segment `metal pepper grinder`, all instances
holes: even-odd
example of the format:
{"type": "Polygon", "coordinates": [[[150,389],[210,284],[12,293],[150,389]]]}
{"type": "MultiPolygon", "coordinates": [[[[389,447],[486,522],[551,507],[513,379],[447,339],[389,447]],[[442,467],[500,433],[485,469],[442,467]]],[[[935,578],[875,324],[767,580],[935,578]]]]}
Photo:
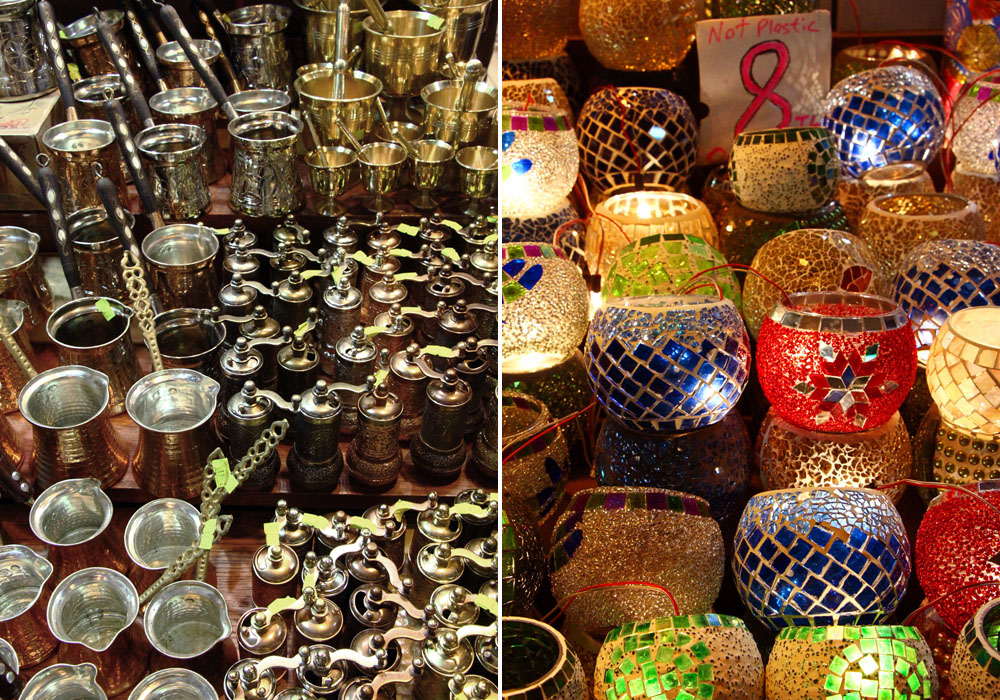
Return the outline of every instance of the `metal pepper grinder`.
{"type": "Polygon", "coordinates": [[[431,379],[426,388],[426,398],[420,430],[417,435],[410,443],[410,453],[415,467],[427,478],[439,481],[450,481],[457,477],[466,463],[468,456],[464,441],[466,416],[470,411],[473,395],[468,383],[461,379],[455,369],[449,368],[440,379],[431,379]]]}
{"type": "Polygon", "coordinates": [[[296,597],[298,592],[298,583],[297,576],[299,561],[297,556],[291,548],[282,544],[261,546],[252,557],[252,603],[258,607],[266,607],[275,600],[284,597],[296,597]]]}
{"type": "Polygon", "coordinates": [[[490,537],[471,539],[465,548],[477,558],[468,558],[466,561],[464,578],[463,582],[470,588],[477,588],[485,581],[497,576],[498,572],[493,565],[497,560],[498,546],[497,533],[493,532],[490,537]]]}
{"type": "Polygon", "coordinates": [[[356,529],[348,526],[349,519],[346,513],[342,510],[326,515],[331,524],[331,527],[317,533],[317,539],[315,549],[319,554],[326,554],[337,547],[355,542],[359,535],[356,529]]]}
{"type": "Polygon", "coordinates": [[[301,559],[311,550],[314,534],[314,528],[302,522],[302,512],[297,508],[289,507],[287,501],[280,499],[276,504],[274,521],[280,525],[278,533],[279,542],[293,549],[301,559]]]}
{"type": "Polygon", "coordinates": [[[319,379],[311,389],[302,393],[295,418],[295,441],[287,457],[286,462],[292,482],[300,488],[311,491],[328,491],[334,489],[338,483],[345,463],[339,446],[342,417],[341,401],[338,395],[330,389],[326,381],[319,379]]]}
{"type": "Polygon", "coordinates": [[[218,399],[219,405],[227,408],[216,413],[217,432],[224,441],[228,439],[229,434],[228,411],[228,401],[236,394],[240,392],[247,381],[260,385],[264,363],[262,354],[257,350],[249,346],[249,341],[241,336],[236,338],[235,344],[220,355],[220,389],[218,399]]]}
{"type": "Polygon", "coordinates": [[[441,544],[429,544],[422,548],[414,559],[414,586],[410,593],[410,599],[413,604],[422,607],[429,603],[433,591],[442,585],[458,583],[465,569],[465,560],[453,554],[451,545],[443,543],[441,544]]]}
{"type": "Polygon", "coordinates": [[[410,557],[412,561],[421,549],[430,544],[440,544],[445,543],[457,546],[463,531],[463,523],[456,515],[452,515],[449,506],[436,501],[437,493],[432,493],[427,497],[432,506],[418,515],[413,539],[411,544],[410,557]]]}
{"type": "Polygon", "coordinates": [[[360,291],[352,286],[346,277],[341,277],[337,285],[328,289],[323,295],[321,309],[321,319],[322,329],[320,353],[322,371],[329,376],[335,376],[336,356],[336,347],[338,342],[350,336],[353,329],[361,323],[361,312],[362,300],[360,291]]]}
{"type": "Polygon", "coordinates": [[[459,637],[456,630],[441,628],[421,644],[420,655],[425,665],[424,672],[415,680],[415,695],[418,700],[444,700],[450,697],[449,684],[455,673],[466,675],[471,668],[474,660],[474,652],[471,644],[466,640],[459,637]]]}
{"type": "Polygon", "coordinates": [[[293,215],[288,215],[282,222],[273,229],[273,242],[275,246],[283,243],[289,247],[302,246],[308,245],[309,237],[309,231],[297,223],[293,215]]]}
{"type": "Polygon", "coordinates": [[[399,649],[394,645],[388,645],[385,639],[385,632],[382,628],[369,628],[363,629],[351,639],[350,648],[357,653],[364,657],[371,657],[379,650],[383,649],[387,652],[383,663],[375,668],[362,667],[355,664],[356,669],[360,677],[371,679],[380,674],[389,671],[393,671],[398,668],[400,660],[399,649]]]}
{"type": "Polygon", "coordinates": [[[380,314],[387,312],[395,303],[401,307],[406,300],[408,295],[407,287],[403,282],[397,281],[394,273],[386,273],[381,280],[371,286],[368,292],[367,304],[363,305],[362,318],[364,323],[371,325],[371,321],[380,314]]]}
{"type": "Polygon", "coordinates": [[[492,536],[497,529],[498,525],[499,504],[497,500],[492,500],[486,489],[480,488],[471,488],[461,491],[455,498],[456,505],[467,503],[476,506],[484,511],[483,515],[464,513],[456,515],[462,524],[462,539],[467,541],[472,539],[492,536]]]}
{"type": "Polygon", "coordinates": [[[225,242],[235,245],[241,245],[247,248],[251,248],[255,246],[257,242],[257,236],[251,231],[247,229],[244,222],[241,218],[236,218],[225,237],[225,242]]]}
{"type": "Polygon", "coordinates": [[[494,277],[498,274],[499,264],[497,243],[494,239],[487,242],[482,249],[477,251],[470,256],[470,270],[471,274],[480,280],[486,281],[488,277],[494,277]]]}
{"type": "Polygon", "coordinates": [[[464,421],[464,433],[468,435],[476,432],[482,427],[485,411],[483,398],[486,392],[489,365],[484,354],[480,349],[480,343],[474,336],[470,336],[464,341],[457,344],[456,348],[458,353],[454,368],[460,378],[468,384],[472,394],[470,405],[464,421]]]}
{"type": "MultiPolygon", "coordinates": [[[[270,425],[273,419],[274,403],[272,399],[264,395],[260,395],[254,382],[246,381],[239,394],[233,395],[226,404],[226,420],[228,431],[230,458],[234,460],[241,458],[258,439],[262,431],[270,425]]],[[[251,472],[241,487],[250,490],[268,491],[273,487],[280,468],[280,457],[277,451],[273,451],[271,455],[251,472]]]]}
{"type": "Polygon", "coordinates": [[[465,700],[496,700],[500,697],[497,685],[483,676],[456,674],[449,683],[450,695],[442,700],[457,700],[461,698],[465,700]]]}
{"type": "Polygon", "coordinates": [[[420,350],[419,346],[413,343],[404,350],[396,353],[390,358],[388,374],[386,380],[387,388],[398,397],[403,406],[403,412],[400,425],[400,439],[405,440],[411,439],[419,429],[422,421],[422,415],[426,398],[426,387],[430,379],[416,361],[420,350]]]}
{"type": "Polygon", "coordinates": [[[0,657],[0,699],[5,700],[18,700],[23,690],[24,684],[19,675],[19,669],[18,660],[15,653],[10,653],[10,658],[0,657]]]}
{"type": "MultiPolygon", "coordinates": [[[[257,302],[258,292],[253,285],[246,284],[242,273],[235,273],[229,282],[220,289],[218,296],[218,304],[223,314],[240,317],[250,315],[257,302]]],[[[233,342],[238,335],[239,324],[232,322],[227,322],[227,342],[233,342]]]]}
{"type": "MultiPolygon", "coordinates": [[[[467,287],[465,282],[460,278],[452,275],[453,269],[450,264],[445,264],[438,267],[433,267],[427,274],[428,280],[423,286],[420,300],[421,308],[426,311],[435,311],[442,301],[447,306],[452,305],[465,295],[467,287]]],[[[421,327],[423,343],[428,344],[436,342],[438,322],[438,317],[424,318],[421,327]]]]}
{"type": "Polygon", "coordinates": [[[384,534],[373,533],[373,539],[387,556],[398,567],[402,568],[405,557],[406,519],[396,520],[387,504],[380,504],[367,509],[362,517],[374,523],[384,534]]]}
{"type": "Polygon", "coordinates": [[[479,336],[484,339],[498,340],[499,315],[498,310],[500,305],[499,296],[498,278],[495,274],[484,279],[484,286],[480,288],[479,303],[473,311],[476,317],[479,330],[479,336]]]}
{"type": "Polygon", "coordinates": [[[223,260],[222,266],[223,270],[223,279],[230,279],[238,273],[244,281],[260,281],[260,262],[256,255],[250,252],[250,247],[240,244],[226,245],[226,255],[223,260]]]}
{"type": "MultiPolygon", "coordinates": [[[[368,376],[373,374],[378,354],[374,343],[364,335],[364,327],[359,325],[354,328],[349,337],[343,338],[336,343],[335,348],[336,361],[334,375],[336,382],[352,385],[363,384],[368,376]]],[[[338,391],[343,409],[342,432],[351,436],[358,428],[358,394],[348,391],[338,391]]]]}
{"type": "Polygon", "coordinates": [[[420,219],[420,225],[418,234],[421,240],[429,244],[437,243],[445,246],[452,235],[452,229],[443,224],[443,220],[440,214],[436,212],[431,215],[430,219],[424,218],[420,219]]]}
{"type": "Polygon", "coordinates": [[[333,697],[338,694],[346,683],[349,671],[347,660],[336,658],[336,651],[331,646],[320,644],[309,646],[301,646],[298,651],[300,661],[297,676],[298,685],[317,698],[333,697]]]}
{"type": "Polygon", "coordinates": [[[396,228],[385,221],[380,221],[377,226],[370,231],[367,238],[367,246],[372,254],[381,251],[387,252],[400,246],[401,242],[401,237],[396,228]]]}
{"type": "Polygon", "coordinates": [[[455,629],[466,625],[475,624],[479,616],[480,609],[470,591],[461,585],[453,584],[446,584],[435,589],[431,595],[429,605],[433,612],[433,617],[444,627],[455,629]]]}
{"type": "Polygon", "coordinates": [[[363,305],[367,303],[369,288],[382,279],[384,275],[390,273],[394,274],[400,271],[401,264],[396,256],[390,255],[386,252],[378,251],[374,255],[372,261],[368,264],[364,265],[361,273],[360,286],[359,288],[362,294],[363,301],[363,305]]]}
{"type": "Polygon", "coordinates": [[[326,245],[331,249],[342,248],[349,255],[357,250],[358,241],[358,237],[356,233],[351,227],[347,216],[341,216],[337,220],[335,225],[326,228],[323,232],[323,238],[326,245]]]}
{"type": "Polygon", "coordinates": [[[394,303],[388,310],[377,315],[373,320],[372,325],[388,329],[372,336],[373,341],[379,351],[386,350],[392,355],[405,348],[413,341],[415,326],[412,320],[409,316],[402,313],[402,306],[398,303],[394,303]]]}
{"type": "Polygon", "coordinates": [[[273,700],[277,691],[278,679],[274,669],[267,669],[263,671],[258,670],[259,659],[253,658],[247,658],[233,664],[226,673],[223,690],[227,700],[235,700],[238,696],[250,700],[273,700]]]}
{"type": "MultiPolygon", "coordinates": [[[[437,309],[438,315],[438,325],[435,340],[435,344],[450,348],[465,340],[470,336],[477,336],[478,322],[464,299],[459,299],[450,307],[445,306],[443,302],[439,302],[437,309]]],[[[438,367],[440,372],[444,367],[438,367]]]]}
{"type": "Polygon", "coordinates": [[[381,595],[383,591],[382,586],[376,583],[359,586],[348,596],[348,616],[347,620],[349,633],[356,635],[366,629],[371,630],[385,630],[393,626],[397,617],[397,606],[387,601],[383,601],[381,595]]]}
{"type": "Polygon", "coordinates": [[[360,551],[349,554],[345,557],[345,566],[352,583],[356,588],[374,584],[382,585],[388,583],[388,572],[386,568],[378,559],[381,552],[377,544],[371,540],[370,535],[366,538],[362,533],[362,546],[360,551]]]}
{"type": "Polygon", "coordinates": [[[277,321],[268,315],[265,306],[257,304],[253,309],[250,320],[240,325],[240,333],[250,341],[251,346],[258,350],[263,357],[264,363],[261,375],[261,387],[272,389],[277,385],[277,354],[280,344],[276,342],[271,344],[256,344],[252,341],[261,341],[276,340],[280,338],[282,333],[282,327],[277,321]]]}
{"type": "Polygon", "coordinates": [[[399,399],[388,391],[384,384],[374,386],[374,377],[370,376],[367,381],[368,389],[358,400],[357,433],[351,443],[347,455],[347,466],[351,477],[368,487],[384,487],[394,482],[403,466],[399,442],[399,433],[403,407],[399,399]]]}
{"type": "Polygon", "coordinates": [[[334,645],[334,641],[339,637],[344,627],[344,621],[342,613],[337,605],[317,594],[316,590],[311,587],[305,587],[302,592],[302,598],[305,605],[294,613],[293,620],[297,645],[328,644],[334,645]]]}
{"type": "Polygon", "coordinates": [[[322,556],[317,560],[315,587],[319,595],[334,603],[342,609],[347,602],[347,592],[350,580],[346,570],[341,568],[328,556],[322,556]]]}
{"type": "Polygon", "coordinates": [[[278,377],[277,383],[278,391],[286,400],[290,400],[293,395],[306,393],[315,385],[319,374],[319,353],[314,344],[308,340],[307,335],[294,336],[291,343],[280,348],[277,353],[278,377]]]}
{"type": "Polygon", "coordinates": [[[313,290],[311,285],[304,279],[299,270],[291,271],[287,278],[276,285],[272,283],[273,296],[272,301],[272,314],[281,324],[291,326],[294,330],[307,320],[313,297],[313,290]]]}
{"type": "Polygon", "coordinates": [[[287,638],[287,627],[282,615],[270,615],[265,608],[256,607],[248,610],[242,615],[237,625],[237,639],[240,650],[240,655],[261,658],[283,652],[287,638]]]}
{"type": "Polygon", "coordinates": [[[304,252],[285,243],[278,243],[273,254],[272,252],[255,249],[256,254],[269,258],[270,279],[272,283],[284,281],[294,271],[303,271],[308,263],[308,259],[304,252]]]}

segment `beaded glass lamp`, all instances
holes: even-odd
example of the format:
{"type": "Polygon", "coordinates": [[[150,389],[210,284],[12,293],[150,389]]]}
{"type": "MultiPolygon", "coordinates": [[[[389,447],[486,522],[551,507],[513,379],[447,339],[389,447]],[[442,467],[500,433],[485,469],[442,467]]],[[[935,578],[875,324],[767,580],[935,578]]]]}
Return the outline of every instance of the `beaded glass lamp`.
{"type": "MultiPolygon", "coordinates": [[[[764,488],[771,490],[778,489],[835,486],[865,487],[890,483],[912,477],[913,455],[908,432],[898,412],[886,423],[871,430],[854,433],[822,433],[803,429],[786,422],[771,409],[767,414],[758,433],[756,455],[764,488]]],[[[899,486],[885,491],[896,502],[902,494],[904,486],[899,486]]]]}
{"type": "Polygon", "coordinates": [[[502,271],[503,371],[536,371],[560,363],[579,345],[587,330],[589,311],[589,292],[579,269],[567,260],[563,252],[547,244],[504,244],[502,251],[502,271]]]}
{"type": "Polygon", "coordinates": [[[563,635],[545,623],[529,618],[504,616],[501,620],[502,634],[502,700],[587,700],[587,681],[578,658],[569,648],[563,635]]]}
{"type": "Polygon", "coordinates": [[[939,696],[939,680],[930,647],[915,627],[879,625],[786,628],[779,633],[768,661],[766,673],[766,695],[769,700],[828,700],[832,698],[871,698],[923,700],[936,700],[939,696]]]}
{"type": "Polygon", "coordinates": [[[1000,306],[983,306],[963,309],[952,314],[942,325],[929,350],[926,371],[931,397],[939,410],[945,424],[980,435],[991,436],[1000,434],[1000,306]]]}
{"type": "Polygon", "coordinates": [[[934,481],[946,484],[967,484],[988,480],[1000,480],[1000,436],[985,436],[944,424],[936,407],[928,412],[914,438],[914,446],[921,458],[917,465],[922,471],[921,479],[929,477],[934,481]]]}
{"type": "Polygon", "coordinates": [[[623,246],[658,234],[679,234],[697,236],[711,246],[715,246],[718,238],[715,224],[708,210],[702,202],[686,194],[663,191],[635,191],[612,196],[595,207],[595,214],[588,224],[584,245],[588,265],[592,273],[606,276],[612,263],[616,260],[623,246]]]}
{"type": "MultiPolygon", "coordinates": [[[[670,592],[680,614],[708,613],[721,588],[725,557],[721,529],[712,516],[707,502],[690,494],[651,488],[606,487],[581,490],[571,498],[569,506],[556,522],[550,553],[550,580],[554,598],[559,602],[588,586],[623,581],[640,581],[664,587],[670,592]]],[[[578,596],[566,610],[567,624],[592,634],[635,620],[676,614],[670,595],[648,585],[592,589],[578,596]]]]}
{"type": "Polygon", "coordinates": [[[565,113],[572,123],[573,110],[569,100],[564,90],[554,78],[537,78],[522,80],[504,80],[501,86],[501,98],[503,102],[509,102],[516,104],[534,103],[546,107],[561,110],[565,113]]]}
{"type": "Polygon", "coordinates": [[[979,77],[974,86],[962,93],[955,103],[952,120],[955,132],[952,141],[952,151],[958,163],[971,172],[991,175],[996,174],[998,169],[997,151],[1000,139],[1000,79],[996,75],[979,77]]]}
{"type": "Polygon", "coordinates": [[[560,428],[556,428],[531,441],[553,421],[545,405],[537,399],[520,393],[504,391],[501,398],[504,490],[514,498],[520,500],[531,512],[534,518],[542,520],[562,498],[569,475],[569,463],[568,446],[560,428]]]}
{"type": "Polygon", "coordinates": [[[878,167],[867,171],[857,178],[842,177],[838,183],[837,199],[841,204],[848,219],[851,231],[857,231],[869,201],[883,194],[934,193],[934,184],[923,162],[904,162],[878,167]]]}
{"type": "Polygon", "coordinates": [[[778,287],[787,292],[822,291],[833,291],[837,290],[885,295],[888,291],[888,278],[882,271],[874,254],[866,243],[849,233],[830,229],[800,229],[782,234],[767,242],[759,249],[750,266],[773,284],[768,283],[758,275],[747,275],[744,285],[744,315],[750,335],[756,339],[763,320],[779,301],[781,294],[778,287]]]}
{"type": "Polygon", "coordinates": [[[604,67],[614,70],[633,71],[660,71],[673,69],[683,60],[694,41],[695,23],[699,18],[697,3],[693,0],[636,0],[626,3],[615,0],[581,0],[579,8],[580,31],[589,51],[604,67]]]}
{"type": "Polygon", "coordinates": [[[739,411],[734,409],[721,421],[707,427],[691,431],[667,434],[647,434],[629,430],[612,419],[606,420],[598,437],[594,455],[595,473],[598,483],[603,486],[640,486],[678,490],[698,496],[708,501],[715,516],[723,523],[739,517],[750,480],[751,446],[749,434],[739,411]]]}
{"type": "MultiPolygon", "coordinates": [[[[518,392],[535,397],[546,406],[554,419],[559,419],[585,408],[592,399],[586,368],[582,353],[575,349],[564,361],[542,370],[518,372],[505,371],[502,378],[504,390],[518,392]]],[[[561,426],[565,436],[571,447],[582,438],[582,427],[579,421],[573,421],[561,426]]]]}
{"type": "Polygon", "coordinates": [[[920,70],[909,66],[891,65],[868,70],[850,76],[835,84],[825,99],[823,125],[832,133],[840,161],[847,174],[854,177],[871,168],[900,161],[921,161],[928,163],[936,156],[943,142],[945,121],[941,98],[931,80],[920,70]]]}
{"type": "Polygon", "coordinates": [[[517,499],[505,493],[501,515],[501,539],[502,551],[501,574],[503,615],[525,615],[531,608],[545,578],[545,557],[532,512],[517,499]]]}
{"type": "Polygon", "coordinates": [[[839,175],[840,165],[829,131],[820,127],[794,127],[741,132],[736,136],[728,164],[733,192],[742,206],[755,211],[777,213],[799,213],[811,211],[826,204],[835,194],[839,175]]]}
{"type": "Polygon", "coordinates": [[[926,363],[930,347],[941,326],[953,312],[972,306],[1000,305],[1000,249],[986,242],[950,239],[936,239],[919,245],[902,261],[892,285],[891,298],[899,304],[909,317],[917,342],[918,361],[926,363]]]}
{"type": "Polygon", "coordinates": [[[909,544],[901,517],[886,494],[868,489],[834,487],[769,491],[752,497],[743,513],[735,538],[732,566],[739,594],[752,613],[774,631],[787,627],[841,624],[876,624],[891,615],[904,594],[911,567],[909,544]]]}
{"type": "Polygon", "coordinates": [[[564,50],[570,34],[574,33],[574,15],[577,6],[575,0],[548,0],[542,3],[525,0],[503,0],[504,21],[502,27],[502,37],[503,55],[506,60],[528,60],[545,59],[558,54],[564,50]]]}
{"type": "Polygon", "coordinates": [[[882,195],[869,201],[858,230],[858,236],[867,241],[878,257],[886,273],[893,276],[908,253],[925,241],[944,238],[971,240],[986,240],[986,228],[977,204],[959,195],[932,193],[882,195]]]}
{"type": "Polygon", "coordinates": [[[641,698],[697,698],[763,700],[764,670],[759,651],[753,637],[741,619],[725,615],[707,614],[667,617],[631,623],[609,631],[598,654],[594,678],[593,697],[599,700],[637,700],[641,698]]]}
{"type": "Polygon", "coordinates": [[[749,338],[739,312],[731,301],[689,295],[634,297],[610,301],[598,310],[591,324],[584,353],[592,386],[598,400],[612,416],[628,428],[642,432],[675,432],[703,427],[722,420],[740,397],[748,379],[750,356],[749,338]]]}
{"type": "Polygon", "coordinates": [[[739,282],[731,269],[723,267],[700,275],[695,282],[690,278],[711,268],[723,266],[727,263],[719,251],[694,234],[670,233],[658,233],[635,240],[621,248],[602,281],[601,296],[603,301],[624,297],[682,293],[689,287],[715,284],[692,292],[697,294],[716,295],[720,293],[740,307],[742,303],[739,282]]]}
{"type": "Polygon", "coordinates": [[[763,321],[758,339],[756,363],[761,388],[777,413],[785,420],[801,428],[826,432],[853,432],[872,429],[886,423],[899,408],[913,384],[917,365],[916,350],[907,317],[898,304],[877,296],[843,292],[808,292],[790,295],[788,300],[779,301],[769,316],[763,321]]]}
{"type": "Polygon", "coordinates": [[[976,613],[979,608],[1000,594],[1000,573],[994,561],[1000,548],[1000,519],[994,509],[1000,506],[1000,481],[985,481],[965,486],[979,495],[951,491],[942,493],[932,501],[918,528],[915,546],[915,571],[927,599],[937,602],[935,606],[943,621],[954,631],[960,630],[976,613]],[[994,582],[995,586],[968,587],[957,590],[969,584],[994,582]]]}
{"type": "Polygon", "coordinates": [[[972,619],[967,622],[958,637],[952,657],[951,672],[952,691],[956,700],[968,700],[1000,697],[1000,599],[994,599],[981,607],[972,619]]]}
{"type": "Polygon", "coordinates": [[[599,90],[590,96],[579,113],[577,131],[580,148],[580,170],[589,182],[596,182],[604,176],[617,173],[660,172],[675,173],[686,179],[695,165],[697,154],[697,123],[687,101],[667,89],[643,87],[619,87],[599,90]]]}
{"type": "Polygon", "coordinates": [[[558,108],[532,105],[526,108],[505,101],[502,108],[501,123],[501,192],[504,216],[531,217],[543,216],[557,208],[568,197],[577,179],[579,152],[575,135],[567,112],[558,108]]]}

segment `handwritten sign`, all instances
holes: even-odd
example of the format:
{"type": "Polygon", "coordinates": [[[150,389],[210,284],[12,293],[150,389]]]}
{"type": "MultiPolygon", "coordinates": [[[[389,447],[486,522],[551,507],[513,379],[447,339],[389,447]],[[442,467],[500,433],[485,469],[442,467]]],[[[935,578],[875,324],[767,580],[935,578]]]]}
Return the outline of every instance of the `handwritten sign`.
{"type": "Polygon", "coordinates": [[[709,107],[709,115],[702,121],[699,131],[699,160],[704,163],[726,162],[735,135],[746,130],[795,126],[821,126],[822,100],[829,90],[831,43],[830,15],[826,10],[810,13],[745,17],[699,21],[696,26],[696,32],[701,81],[700,100],[709,107]]]}

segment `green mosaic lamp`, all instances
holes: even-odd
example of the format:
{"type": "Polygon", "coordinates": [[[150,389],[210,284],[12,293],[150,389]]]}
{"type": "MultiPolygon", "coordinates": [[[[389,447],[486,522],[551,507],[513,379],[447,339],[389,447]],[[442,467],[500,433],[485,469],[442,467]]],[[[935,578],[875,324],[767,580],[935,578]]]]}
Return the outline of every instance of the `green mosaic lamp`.
{"type": "MultiPolygon", "coordinates": [[[[796,627],[782,630],[775,642],[768,662],[766,674],[766,695],[769,700],[841,700],[869,698],[876,700],[936,700],[939,696],[939,682],[930,647],[915,627],[879,625],[870,626],[796,627]]],[[[976,695],[969,698],[995,697],[987,695],[976,695]]]]}
{"type": "Polygon", "coordinates": [[[610,630],[598,654],[594,677],[593,696],[596,700],[635,700],[639,698],[670,700],[764,700],[764,670],[760,654],[752,636],[741,619],[719,614],[698,615],[665,617],[642,622],[635,622],[610,630]]]}
{"type": "Polygon", "coordinates": [[[568,646],[564,636],[545,623],[529,618],[504,616],[501,621],[502,633],[502,700],[587,700],[586,679],[578,657],[568,646]]]}
{"type": "Polygon", "coordinates": [[[957,700],[968,700],[1000,697],[1000,630],[1000,599],[995,599],[980,608],[974,618],[968,621],[957,639],[952,657],[951,672],[951,682],[953,697],[957,700]]]}

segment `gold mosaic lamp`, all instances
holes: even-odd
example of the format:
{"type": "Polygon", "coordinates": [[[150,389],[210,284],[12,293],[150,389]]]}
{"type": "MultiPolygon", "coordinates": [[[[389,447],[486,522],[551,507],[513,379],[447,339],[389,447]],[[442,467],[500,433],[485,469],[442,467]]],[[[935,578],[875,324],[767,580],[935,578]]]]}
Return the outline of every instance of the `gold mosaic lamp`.
{"type": "Polygon", "coordinates": [[[923,162],[903,162],[874,168],[863,173],[857,178],[841,177],[838,186],[836,199],[842,206],[849,223],[851,231],[857,231],[868,202],[878,196],[887,194],[930,193],[935,192],[933,181],[923,162]]]}
{"type": "Polygon", "coordinates": [[[568,115],[572,124],[572,108],[569,100],[564,90],[554,78],[537,78],[535,79],[513,80],[503,80],[501,87],[501,98],[503,102],[510,102],[514,104],[535,104],[561,110],[568,115]]]}
{"type": "Polygon", "coordinates": [[[516,392],[504,391],[501,397],[501,415],[503,434],[503,485],[505,492],[524,503],[537,521],[544,519],[562,497],[569,475],[569,456],[567,444],[560,427],[539,436],[553,421],[546,406],[536,398],[516,392]]]}
{"type": "Polygon", "coordinates": [[[1000,599],[995,599],[980,608],[973,619],[969,620],[960,633],[952,656],[951,673],[952,692],[955,700],[976,700],[1000,697],[1000,599]]]}
{"type": "Polygon", "coordinates": [[[760,654],[753,637],[741,619],[718,614],[664,617],[641,622],[631,622],[609,632],[598,654],[592,696],[598,700],[636,700],[640,698],[682,700],[763,700],[764,670],[760,654]]]}
{"type": "Polygon", "coordinates": [[[766,695],[769,700],[842,700],[850,698],[937,700],[939,687],[938,677],[931,651],[927,643],[916,628],[896,625],[844,626],[786,628],[779,633],[768,661],[766,673],[766,695]]]}
{"type": "Polygon", "coordinates": [[[529,618],[504,616],[501,620],[502,634],[502,700],[587,700],[587,685],[583,670],[577,657],[568,647],[564,636],[545,623],[529,618]]]}
{"type": "Polygon", "coordinates": [[[619,0],[581,0],[579,12],[580,30],[589,51],[604,67],[614,70],[633,71],[660,71],[673,69],[683,60],[694,41],[695,23],[699,18],[697,4],[694,0],[636,0],[626,3],[619,0]]]}
{"type": "Polygon", "coordinates": [[[965,197],[977,204],[985,222],[987,231],[987,240],[994,241],[1000,240],[1000,175],[994,174],[983,174],[972,172],[959,163],[952,172],[951,176],[952,192],[965,197]]]}

